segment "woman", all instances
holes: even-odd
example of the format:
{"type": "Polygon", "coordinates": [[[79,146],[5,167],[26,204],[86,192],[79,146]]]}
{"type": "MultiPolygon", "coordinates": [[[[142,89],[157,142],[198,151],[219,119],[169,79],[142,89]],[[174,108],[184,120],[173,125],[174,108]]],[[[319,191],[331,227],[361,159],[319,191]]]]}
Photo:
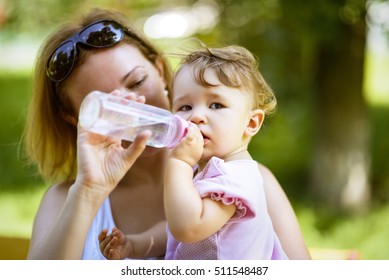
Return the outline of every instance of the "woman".
{"type": "MultiPolygon", "coordinates": [[[[167,62],[149,42],[130,25],[125,17],[113,11],[93,10],[79,22],[64,25],[51,35],[41,49],[36,65],[34,94],[31,103],[25,131],[25,139],[27,150],[32,161],[38,164],[42,176],[52,184],[44,196],[35,219],[28,257],[30,259],[103,259],[97,237],[102,229],[117,226],[126,234],[136,234],[148,231],[156,231],[165,226],[163,206],[163,172],[168,153],[168,149],[145,148],[145,142],[149,136],[147,131],[140,134],[131,144],[85,131],[77,126],[79,108],[84,97],[94,89],[109,93],[116,92],[132,92],[128,98],[170,110],[169,92],[171,79],[171,71],[167,62]]],[[[259,165],[263,175],[269,210],[276,231],[289,258],[309,258],[295,215],[282,189],[270,171],[259,165]]],[[[165,247],[151,246],[151,256],[164,256],[165,247]]],[[[165,240],[166,236],[154,236],[165,240]]]]}

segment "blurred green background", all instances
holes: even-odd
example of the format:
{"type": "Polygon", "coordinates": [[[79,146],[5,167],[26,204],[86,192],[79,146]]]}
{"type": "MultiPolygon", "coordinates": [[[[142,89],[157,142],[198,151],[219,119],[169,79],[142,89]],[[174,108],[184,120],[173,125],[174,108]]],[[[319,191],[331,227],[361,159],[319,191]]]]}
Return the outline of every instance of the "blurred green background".
{"type": "Polygon", "coordinates": [[[35,55],[43,38],[62,21],[68,19],[92,6],[107,7],[121,10],[165,52],[170,53],[186,49],[189,37],[198,37],[211,46],[243,44],[259,57],[261,71],[276,93],[279,105],[276,114],[267,119],[263,127],[250,146],[253,156],[272,170],[288,195],[297,214],[307,245],[313,249],[355,249],[363,259],[389,259],[389,207],[387,203],[389,198],[389,140],[389,49],[388,45],[389,13],[389,1],[337,0],[242,0],[159,1],[81,0],[56,1],[52,0],[0,0],[0,121],[3,128],[0,132],[0,237],[29,239],[35,213],[43,193],[47,188],[33,166],[26,166],[20,139],[22,134],[25,115],[33,84],[32,74],[35,55]]]}

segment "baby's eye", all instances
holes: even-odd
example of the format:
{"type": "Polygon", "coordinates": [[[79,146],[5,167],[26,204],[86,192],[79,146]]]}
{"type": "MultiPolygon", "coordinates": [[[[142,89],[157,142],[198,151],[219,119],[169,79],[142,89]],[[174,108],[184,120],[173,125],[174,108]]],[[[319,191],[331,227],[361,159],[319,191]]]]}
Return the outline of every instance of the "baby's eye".
{"type": "Polygon", "coordinates": [[[185,105],[181,106],[178,110],[178,111],[182,111],[187,112],[185,111],[189,111],[193,108],[189,105],[185,105]]]}
{"type": "Polygon", "coordinates": [[[221,104],[219,103],[213,103],[208,107],[211,109],[221,109],[225,107],[221,104]]]}

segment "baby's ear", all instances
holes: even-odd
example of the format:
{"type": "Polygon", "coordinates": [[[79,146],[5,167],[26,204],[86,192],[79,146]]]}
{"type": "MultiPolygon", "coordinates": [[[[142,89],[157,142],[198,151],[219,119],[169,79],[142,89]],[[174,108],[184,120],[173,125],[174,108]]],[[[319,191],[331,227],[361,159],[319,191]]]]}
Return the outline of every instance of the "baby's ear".
{"type": "Polygon", "coordinates": [[[251,111],[249,117],[249,121],[246,127],[245,133],[246,135],[251,137],[255,135],[260,129],[264,120],[265,114],[263,110],[261,109],[256,109],[251,111]]]}

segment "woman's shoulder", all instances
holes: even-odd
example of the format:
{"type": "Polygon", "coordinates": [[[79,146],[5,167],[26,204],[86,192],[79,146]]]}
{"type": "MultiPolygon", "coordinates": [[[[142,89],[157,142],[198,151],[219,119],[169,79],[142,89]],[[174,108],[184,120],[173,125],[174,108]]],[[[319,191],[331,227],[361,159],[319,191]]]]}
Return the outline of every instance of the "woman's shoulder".
{"type": "Polygon", "coordinates": [[[277,199],[282,198],[280,197],[284,198],[285,194],[283,189],[278,180],[271,170],[269,168],[262,164],[257,162],[258,168],[262,176],[263,180],[263,184],[267,199],[268,200],[272,198],[273,197],[277,197],[277,199]]]}
{"type": "Polygon", "coordinates": [[[260,172],[263,177],[264,180],[276,180],[276,179],[272,171],[267,167],[261,163],[257,162],[258,168],[260,172]]]}

